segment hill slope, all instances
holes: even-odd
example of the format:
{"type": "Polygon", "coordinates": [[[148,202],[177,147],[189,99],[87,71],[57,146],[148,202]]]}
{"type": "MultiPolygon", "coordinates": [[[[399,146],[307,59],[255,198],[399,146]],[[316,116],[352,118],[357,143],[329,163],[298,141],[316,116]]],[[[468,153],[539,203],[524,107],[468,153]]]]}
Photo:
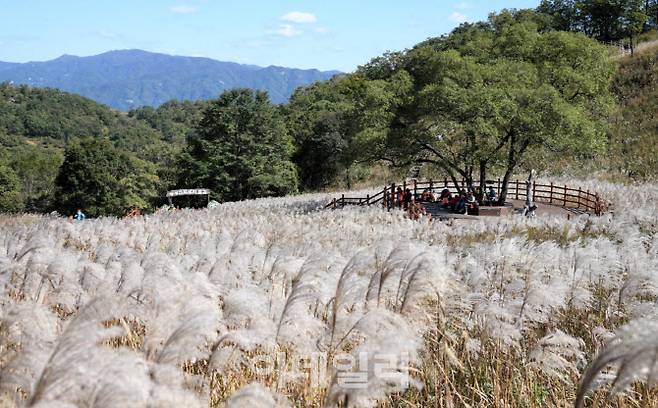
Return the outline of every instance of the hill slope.
{"type": "Polygon", "coordinates": [[[26,86],[13,86],[6,84],[0,84],[0,144],[5,146],[25,143],[26,140],[37,144],[47,144],[60,147],[72,139],[89,136],[94,137],[107,136],[118,144],[132,150],[138,150],[161,138],[159,134],[147,124],[129,117],[125,113],[118,112],[84,97],[54,89],[43,89],[26,86]]]}
{"type": "Polygon", "coordinates": [[[54,89],[44,89],[25,86],[14,86],[0,83],[0,210],[42,212],[51,209],[55,178],[62,163],[64,147],[85,137],[107,138],[130,158],[133,164],[137,163],[141,170],[140,175],[157,176],[159,183],[155,188],[164,188],[175,180],[175,162],[178,150],[184,145],[186,135],[197,122],[206,102],[169,102],[156,109],[148,107],[133,111],[129,114],[117,111],[81,96],[54,89]]]}
{"type": "Polygon", "coordinates": [[[51,61],[16,64],[0,62],[0,80],[40,87],[51,87],[79,94],[121,110],[126,110],[143,106],[157,106],[172,99],[185,100],[202,100],[216,97],[224,90],[239,87],[267,90],[274,103],[284,103],[296,88],[320,80],[328,79],[339,72],[333,71],[303,70],[270,66],[266,68],[194,57],[173,56],[136,50],[110,51],[91,57],[63,56],[51,61]]]}
{"type": "Polygon", "coordinates": [[[628,57],[620,59],[620,67],[614,85],[619,107],[611,119],[612,129],[611,157],[618,170],[632,178],[640,179],[658,175],[658,117],[656,113],[658,109],[658,47],[647,47],[632,57],[628,57]]]}

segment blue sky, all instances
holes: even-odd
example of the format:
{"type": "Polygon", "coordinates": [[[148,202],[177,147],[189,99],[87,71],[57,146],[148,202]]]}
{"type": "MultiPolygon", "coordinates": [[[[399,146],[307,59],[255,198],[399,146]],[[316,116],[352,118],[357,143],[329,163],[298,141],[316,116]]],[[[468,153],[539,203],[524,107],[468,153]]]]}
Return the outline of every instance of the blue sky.
{"type": "Polygon", "coordinates": [[[178,55],[199,56],[264,66],[270,65],[350,71],[387,50],[401,50],[427,38],[449,32],[461,22],[483,20],[490,12],[506,8],[536,7],[540,0],[316,0],[190,0],[186,1],[136,0],[0,0],[0,61],[21,62],[52,59],[64,54],[87,56],[111,50],[135,48],[178,55]]]}

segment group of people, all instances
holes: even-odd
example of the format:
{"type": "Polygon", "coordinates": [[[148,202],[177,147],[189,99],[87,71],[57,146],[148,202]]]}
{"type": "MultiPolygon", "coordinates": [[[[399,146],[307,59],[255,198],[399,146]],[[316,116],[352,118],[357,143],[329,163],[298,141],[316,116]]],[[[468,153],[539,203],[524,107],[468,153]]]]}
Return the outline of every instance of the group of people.
{"type": "Polygon", "coordinates": [[[458,214],[479,215],[479,205],[472,192],[468,192],[467,194],[461,192],[454,195],[448,189],[444,189],[436,201],[440,202],[442,207],[458,214]]]}
{"type": "MultiPolygon", "coordinates": [[[[443,208],[458,214],[479,215],[479,204],[472,191],[465,193],[461,192],[454,195],[447,187],[439,194],[434,193],[429,187],[420,194],[420,202],[430,202],[440,203],[443,208]]],[[[422,204],[415,199],[415,196],[409,188],[405,189],[398,187],[396,193],[396,199],[398,208],[403,209],[408,212],[409,218],[417,220],[425,216],[431,216],[422,204]]],[[[493,204],[497,198],[497,193],[495,189],[490,186],[484,197],[486,202],[493,204]]]]}

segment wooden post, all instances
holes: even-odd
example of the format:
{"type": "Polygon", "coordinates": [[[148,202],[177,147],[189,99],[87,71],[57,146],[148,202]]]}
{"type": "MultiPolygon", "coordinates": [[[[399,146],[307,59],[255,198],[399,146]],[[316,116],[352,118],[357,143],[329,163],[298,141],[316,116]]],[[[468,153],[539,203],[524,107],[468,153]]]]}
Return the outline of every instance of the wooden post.
{"type": "Polygon", "coordinates": [[[414,201],[418,200],[417,199],[417,180],[415,179],[413,180],[414,186],[414,201]]]}
{"type": "Polygon", "coordinates": [[[345,194],[342,194],[341,201],[341,207],[344,207],[345,205],[345,194]]]}
{"type": "Polygon", "coordinates": [[[518,200],[519,198],[519,180],[517,179],[515,183],[516,183],[515,195],[515,199],[518,200]]]}
{"type": "Polygon", "coordinates": [[[536,199],[536,184],[533,179],[532,186],[532,200],[533,204],[536,199]]]}
{"type": "Polygon", "coordinates": [[[367,194],[366,201],[366,205],[370,205],[370,196],[371,195],[367,194]]]}
{"type": "Polygon", "coordinates": [[[586,207],[588,211],[592,209],[591,206],[590,193],[589,188],[586,193],[586,207]]]}
{"type": "Polygon", "coordinates": [[[568,186],[564,185],[564,194],[563,203],[563,207],[567,207],[567,187],[568,186]]]}
{"type": "Polygon", "coordinates": [[[395,207],[396,201],[398,199],[396,191],[396,187],[395,183],[392,183],[391,186],[391,197],[389,210],[395,207]]]}
{"type": "Polygon", "coordinates": [[[553,196],[554,184],[552,181],[550,184],[550,190],[549,203],[552,204],[553,202],[553,196]]]}
{"type": "Polygon", "coordinates": [[[444,177],[444,188],[447,188],[448,186],[448,182],[446,177],[444,177]]]}
{"type": "Polygon", "coordinates": [[[430,177],[429,184],[430,192],[433,192],[433,182],[431,178],[430,177]]]}
{"type": "Polygon", "coordinates": [[[501,180],[502,179],[498,178],[497,183],[497,195],[499,196],[501,192],[501,180]]]}
{"type": "Polygon", "coordinates": [[[406,181],[407,180],[403,181],[403,192],[407,193],[406,192],[407,188],[406,181]]]}

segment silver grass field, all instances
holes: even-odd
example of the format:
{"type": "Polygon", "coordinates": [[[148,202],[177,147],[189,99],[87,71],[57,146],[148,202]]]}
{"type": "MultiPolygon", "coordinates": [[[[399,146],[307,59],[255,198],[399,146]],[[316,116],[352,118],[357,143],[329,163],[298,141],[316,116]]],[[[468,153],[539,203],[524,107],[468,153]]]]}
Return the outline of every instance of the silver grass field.
{"type": "Polygon", "coordinates": [[[0,217],[0,407],[171,407],[404,406],[474,407],[655,406],[658,394],[652,387],[658,376],[658,185],[629,186],[592,181],[560,180],[595,191],[614,204],[613,213],[595,216],[490,218],[471,222],[413,222],[398,211],[387,212],[378,207],[322,210],[330,195],[311,195],[223,204],[217,209],[177,211],[124,220],[108,218],[78,222],[44,216],[0,217]]]}

